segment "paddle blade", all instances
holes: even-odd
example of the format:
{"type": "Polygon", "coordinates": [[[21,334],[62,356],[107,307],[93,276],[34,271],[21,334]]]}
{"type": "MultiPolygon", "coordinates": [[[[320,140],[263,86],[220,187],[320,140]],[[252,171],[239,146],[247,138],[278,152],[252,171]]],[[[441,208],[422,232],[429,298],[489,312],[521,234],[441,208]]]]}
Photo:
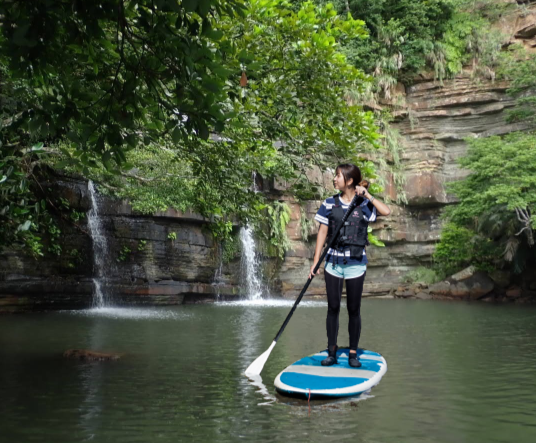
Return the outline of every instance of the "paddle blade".
{"type": "Polygon", "coordinates": [[[251,376],[260,375],[267,360],[272,350],[276,346],[276,341],[273,341],[267,351],[262,354],[246,369],[245,374],[247,376],[251,376]]]}

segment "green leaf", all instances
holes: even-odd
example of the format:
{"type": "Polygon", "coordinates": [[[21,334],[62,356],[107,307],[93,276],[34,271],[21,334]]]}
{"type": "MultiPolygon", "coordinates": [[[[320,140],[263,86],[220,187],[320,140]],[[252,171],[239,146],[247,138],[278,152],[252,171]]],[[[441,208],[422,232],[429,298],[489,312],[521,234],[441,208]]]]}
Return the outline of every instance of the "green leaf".
{"type": "Polygon", "coordinates": [[[180,127],[178,126],[177,126],[173,129],[172,134],[172,139],[174,143],[179,144],[182,140],[182,131],[180,127]]]}
{"type": "Polygon", "coordinates": [[[69,158],[69,160],[63,160],[58,162],[54,164],[55,168],[60,169],[64,169],[72,164],[72,162],[69,158]]]}
{"type": "Polygon", "coordinates": [[[79,136],[76,132],[72,131],[68,131],[70,132],[67,132],[66,137],[73,142],[78,144],[81,141],[79,136]]]}
{"type": "Polygon", "coordinates": [[[182,5],[186,12],[193,12],[197,9],[199,1],[200,0],[182,0],[182,5]]]}
{"type": "Polygon", "coordinates": [[[373,245],[379,247],[385,247],[385,244],[381,241],[375,236],[373,234],[369,234],[368,237],[369,242],[373,245]]]}
{"type": "Polygon", "coordinates": [[[208,90],[214,93],[219,93],[221,90],[221,86],[219,82],[210,78],[206,77],[203,80],[203,86],[208,90]]]}
{"type": "Polygon", "coordinates": [[[212,3],[212,0],[198,0],[198,12],[201,17],[203,17],[207,16],[210,11],[212,3]]]}
{"type": "Polygon", "coordinates": [[[43,122],[41,118],[39,116],[35,116],[35,117],[29,120],[28,123],[28,128],[30,132],[33,135],[37,135],[40,131],[43,122]]]}
{"type": "Polygon", "coordinates": [[[139,137],[137,135],[130,133],[132,134],[127,135],[127,136],[125,139],[129,147],[135,148],[137,145],[139,141],[139,137]]]}
{"type": "Polygon", "coordinates": [[[224,32],[220,30],[209,30],[211,31],[207,31],[206,34],[209,38],[215,41],[218,41],[222,39],[224,35],[224,32]]]}
{"type": "Polygon", "coordinates": [[[209,130],[207,125],[203,122],[201,120],[198,124],[199,136],[204,140],[208,140],[210,133],[209,135],[209,130]]]}
{"type": "Polygon", "coordinates": [[[102,155],[101,160],[107,171],[111,171],[113,168],[113,166],[111,162],[111,158],[112,152],[108,150],[109,151],[105,151],[102,155]]]}

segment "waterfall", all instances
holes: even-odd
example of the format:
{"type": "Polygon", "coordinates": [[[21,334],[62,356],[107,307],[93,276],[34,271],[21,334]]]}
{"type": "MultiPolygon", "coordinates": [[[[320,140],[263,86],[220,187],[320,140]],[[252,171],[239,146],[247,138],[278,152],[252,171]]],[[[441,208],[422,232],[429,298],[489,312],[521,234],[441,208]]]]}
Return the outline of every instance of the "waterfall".
{"type": "Polygon", "coordinates": [[[93,297],[93,307],[101,308],[106,305],[106,299],[102,289],[103,285],[106,281],[105,274],[106,267],[108,262],[108,247],[106,237],[105,237],[101,219],[98,212],[98,197],[93,183],[90,179],[88,183],[88,188],[91,199],[92,205],[91,209],[88,214],[88,225],[90,230],[93,246],[94,268],[94,275],[93,282],[94,286],[93,297]]]}
{"type": "Polygon", "coordinates": [[[242,247],[241,268],[242,284],[246,289],[248,299],[253,300],[257,300],[262,298],[263,289],[262,286],[262,276],[260,266],[257,255],[252,229],[248,226],[247,226],[240,229],[240,236],[242,247]]]}
{"type": "MultiPolygon", "coordinates": [[[[249,300],[258,300],[262,298],[263,291],[262,282],[262,274],[258,258],[252,229],[247,225],[241,228],[240,232],[240,236],[242,248],[241,263],[241,285],[246,288],[247,296],[249,300]]],[[[253,170],[252,177],[252,189],[255,193],[259,192],[256,182],[257,176],[256,172],[253,170]]]]}

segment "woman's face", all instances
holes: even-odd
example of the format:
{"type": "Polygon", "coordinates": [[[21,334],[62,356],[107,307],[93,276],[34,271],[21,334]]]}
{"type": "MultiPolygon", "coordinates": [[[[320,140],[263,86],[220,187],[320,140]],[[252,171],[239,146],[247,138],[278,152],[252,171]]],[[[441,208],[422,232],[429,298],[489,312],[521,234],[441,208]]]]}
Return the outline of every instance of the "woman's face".
{"type": "Polygon", "coordinates": [[[345,179],[343,175],[340,171],[337,171],[335,176],[333,180],[334,186],[334,188],[340,191],[344,191],[346,188],[345,179]]]}

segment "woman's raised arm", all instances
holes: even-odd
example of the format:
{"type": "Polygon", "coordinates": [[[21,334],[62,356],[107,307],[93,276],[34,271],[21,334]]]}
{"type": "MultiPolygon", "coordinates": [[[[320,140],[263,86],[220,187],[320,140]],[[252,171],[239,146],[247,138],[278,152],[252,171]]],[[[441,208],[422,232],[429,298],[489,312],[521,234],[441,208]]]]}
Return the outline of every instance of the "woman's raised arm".
{"type": "Polygon", "coordinates": [[[371,201],[377,211],[377,214],[381,216],[388,216],[391,212],[388,206],[371,195],[366,188],[361,186],[356,186],[356,193],[371,201]]]}

